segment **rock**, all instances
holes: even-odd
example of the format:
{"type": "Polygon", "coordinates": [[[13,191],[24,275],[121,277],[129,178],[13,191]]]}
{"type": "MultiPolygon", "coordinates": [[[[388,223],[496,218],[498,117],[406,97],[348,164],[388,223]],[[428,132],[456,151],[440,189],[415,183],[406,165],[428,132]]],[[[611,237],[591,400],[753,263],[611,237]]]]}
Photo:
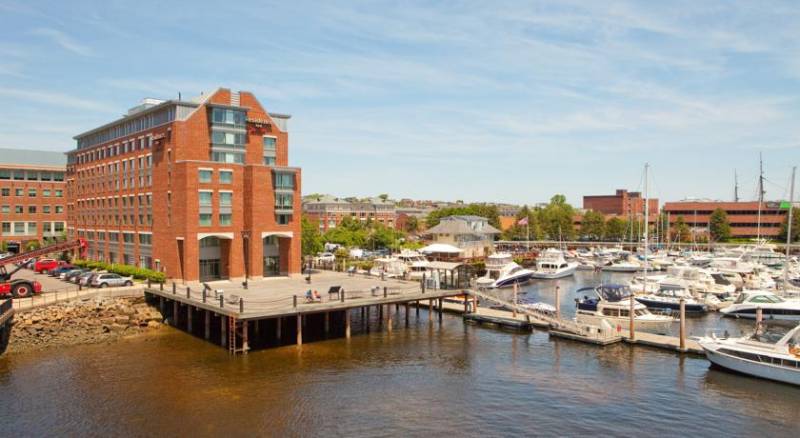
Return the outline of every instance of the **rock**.
{"type": "Polygon", "coordinates": [[[160,322],[153,320],[151,320],[147,322],[147,327],[153,329],[157,329],[161,327],[161,323],[160,322]]]}
{"type": "Polygon", "coordinates": [[[131,318],[130,317],[126,315],[121,315],[123,316],[118,316],[115,318],[115,322],[118,324],[122,325],[127,324],[129,323],[131,318]]]}

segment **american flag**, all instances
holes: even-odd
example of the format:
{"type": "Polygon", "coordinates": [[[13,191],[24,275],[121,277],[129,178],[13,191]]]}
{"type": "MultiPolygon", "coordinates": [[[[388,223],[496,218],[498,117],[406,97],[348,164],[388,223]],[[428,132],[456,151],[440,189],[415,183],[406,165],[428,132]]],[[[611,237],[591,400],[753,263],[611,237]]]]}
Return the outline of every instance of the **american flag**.
{"type": "Polygon", "coordinates": [[[528,217],[524,217],[518,221],[518,225],[528,225],[528,217]]]}

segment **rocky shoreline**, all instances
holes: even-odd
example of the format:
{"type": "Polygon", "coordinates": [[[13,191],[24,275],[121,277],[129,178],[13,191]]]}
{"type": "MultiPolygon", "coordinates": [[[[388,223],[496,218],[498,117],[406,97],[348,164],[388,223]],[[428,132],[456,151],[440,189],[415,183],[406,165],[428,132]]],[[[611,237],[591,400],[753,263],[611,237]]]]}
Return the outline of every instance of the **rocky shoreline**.
{"type": "Polygon", "coordinates": [[[98,297],[62,303],[16,314],[11,332],[10,340],[6,353],[34,351],[52,347],[106,342],[159,329],[162,324],[163,317],[158,310],[146,304],[143,297],[105,298],[98,297]]]}

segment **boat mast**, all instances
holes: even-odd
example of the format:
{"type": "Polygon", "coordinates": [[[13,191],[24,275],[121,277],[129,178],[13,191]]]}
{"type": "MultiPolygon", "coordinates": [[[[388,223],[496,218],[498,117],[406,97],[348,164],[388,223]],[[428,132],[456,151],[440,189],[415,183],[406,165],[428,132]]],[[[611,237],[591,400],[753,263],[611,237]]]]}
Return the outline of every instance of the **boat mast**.
{"type": "Polygon", "coordinates": [[[794,190],[796,166],[792,168],[792,173],[790,187],[790,195],[787,229],[787,236],[785,252],[785,257],[783,273],[783,287],[785,292],[789,284],[788,281],[788,268],[789,264],[792,238],[792,228],[794,204],[794,190]]]}
{"type": "Polygon", "coordinates": [[[760,151],[759,156],[759,168],[758,195],[758,203],[757,226],[757,242],[760,242],[761,238],[761,213],[762,205],[764,197],[763,176],[763,165],[762,154],[760,151]]]}
{"type": "Polygon", "coordinates": [[[644,239],[644,292],[647,293],[647,278],[649,263],[648,259],[649,245],[648,234],[649,226],[649,210],[648,187],[648,175],[649,163],[645,163],[644,173],[644,231],[643,235],[644,239]]]}

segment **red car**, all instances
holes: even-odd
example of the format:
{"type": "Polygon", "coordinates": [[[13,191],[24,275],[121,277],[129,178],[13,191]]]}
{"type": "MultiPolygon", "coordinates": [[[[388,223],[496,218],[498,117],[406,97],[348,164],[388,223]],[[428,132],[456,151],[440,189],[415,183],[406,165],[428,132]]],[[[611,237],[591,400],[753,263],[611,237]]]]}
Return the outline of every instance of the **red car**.
{"type": "Polygon", "coordinates": [[[54,259],[39,259],[34,264],[34,272],[47,274],[48,272],[57,268],[60,264],[60,262],[54,259]]]}

